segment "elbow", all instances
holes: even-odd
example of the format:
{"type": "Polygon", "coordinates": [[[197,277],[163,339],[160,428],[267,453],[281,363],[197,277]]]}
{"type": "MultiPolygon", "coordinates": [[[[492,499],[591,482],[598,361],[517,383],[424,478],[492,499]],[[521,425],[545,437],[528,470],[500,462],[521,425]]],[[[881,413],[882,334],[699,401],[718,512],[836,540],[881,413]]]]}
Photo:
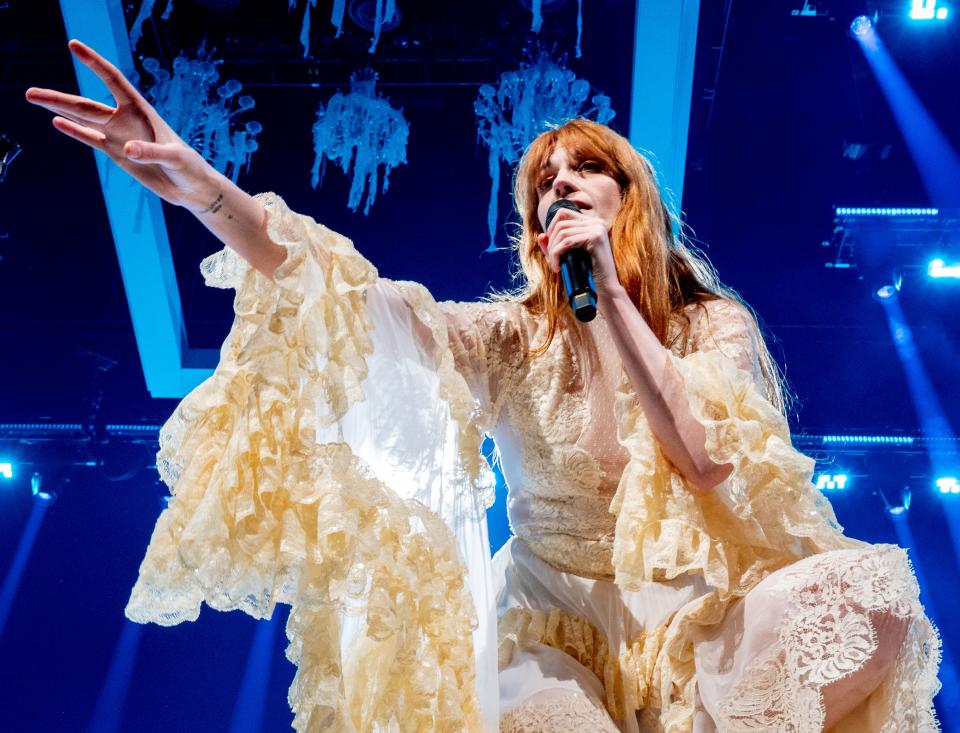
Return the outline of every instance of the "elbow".
{"type": "Polygon", "coordinates": [[[708,461],[709,465],[697,471],[693,477],[687,477],[687,484],[693,489],[694,493],[701,495],[709,493],[717,486],[726,481],[733,472],[734,468],[732,464],[718,464],[708,461]]]}

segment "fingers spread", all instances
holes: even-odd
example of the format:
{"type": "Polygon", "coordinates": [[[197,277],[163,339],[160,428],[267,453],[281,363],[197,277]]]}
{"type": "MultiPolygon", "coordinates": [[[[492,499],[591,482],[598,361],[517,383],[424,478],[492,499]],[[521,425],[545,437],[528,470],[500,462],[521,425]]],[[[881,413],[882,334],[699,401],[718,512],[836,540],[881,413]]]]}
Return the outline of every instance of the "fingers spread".
{"type": "Polygon", "coordinates": [[[66,118],[58,116],[52,119],[52,124],[57,130],[70,137],[100,150],[104,149],[106,137],[103,133],[84,126],[66,118]]]}
{"type": "Polygon", "coordinates": [[[26,99],[30,102],[58,114],[77,120],[97,125],[105,124],[115,112],[114,108],[86,98],[49,89],[30,88],[26,94],[26,99]]]}
{"type": "Polygon", "coordinates": [[[109,90],[119,104],[124,104],[132,102],[140,97],[136,89],[126,78],[119,69],[92,49],[79,41],[75,39],[70,41],[68,45],[71,51],[100,78],[104,81],[109,90]]]}

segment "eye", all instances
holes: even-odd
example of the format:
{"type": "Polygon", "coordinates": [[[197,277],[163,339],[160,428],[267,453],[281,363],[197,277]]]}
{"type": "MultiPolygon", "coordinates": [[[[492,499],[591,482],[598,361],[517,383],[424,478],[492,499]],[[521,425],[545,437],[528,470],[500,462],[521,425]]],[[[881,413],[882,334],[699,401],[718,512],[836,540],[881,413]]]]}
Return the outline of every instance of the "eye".
{"type": "Polygon", "coordinates": [[[546,191],[552,184],[553,177],[549,177],[542,179],[538,182],[537,187],[538,192],[542,193],[546,191]]]}
{"type": "Polygon", "coordinates": [[[602,166],[597,161],[591,160],[587,160],[580,164],[578,170],[582,172],[584,171],[589,172],[599,172],[602,170],[602,166]]]}

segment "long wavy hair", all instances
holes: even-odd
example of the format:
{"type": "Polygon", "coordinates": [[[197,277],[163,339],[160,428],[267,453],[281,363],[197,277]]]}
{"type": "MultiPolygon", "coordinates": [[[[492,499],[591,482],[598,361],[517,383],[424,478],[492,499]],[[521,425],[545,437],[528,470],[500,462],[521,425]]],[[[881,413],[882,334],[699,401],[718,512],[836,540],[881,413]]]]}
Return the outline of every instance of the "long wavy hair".
{"type": "Polygon", "coordinates": [[[530,350],[533,356],[542,355],[550,345],[563,318],[573,323],[560,275],[551,270],[536,241],[542,231],[537,212],[539,199],[538,186],[542,171],[557,145],[562,145],[572,161],[596,160],[603,172],[619,183],[622,204],[612,227],[610,240],[618,279],[654,334],[668,349],[676,344],[668,342],[671,320],[680,325],[673,340],[682,339],[681,350],[685,354],[690,334],[691,320],[685,316],[684,307],[722,298],[738,303],[749,313],[756,331],[760,365],[769,400],[786,416],[792,400],[783,375],[766,346],[755,313],[734,290],[724,285],[704,254],[689,242],[677,217],[672,215],[660,195],[653,166],[625,138],[605,126],[580,117],[539,135],[525,151],[514,174],[514,204],[520,220],[518,232],[511,239],[519,269],[514,274],[520,285],[512,291],[498,294],[494,298],[518,301],[536,316],[547,318],[546,341],[530,350]],[[674,233],[675,220],[679,233],[674,233]]]}

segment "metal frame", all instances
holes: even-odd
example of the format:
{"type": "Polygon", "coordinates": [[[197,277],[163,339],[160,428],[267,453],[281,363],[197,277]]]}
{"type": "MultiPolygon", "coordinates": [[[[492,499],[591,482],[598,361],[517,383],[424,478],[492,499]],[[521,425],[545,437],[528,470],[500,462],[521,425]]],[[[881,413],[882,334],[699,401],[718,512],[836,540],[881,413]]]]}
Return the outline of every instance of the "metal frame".
{"type": "MultiPolygon", "coordinates": [[[[154,398],[180,398],[209,376],[217,362],[218,352],[213,349],[193,349],[188,346],[181,303],[161,201],[99,151],[95,151],[95,159],[130,311],[147,388],[154,398]]],[[[129,76],[135,69],[120,0],[60,0],[67,35],[87,43],[129,76]]],[[[74,59],[80,95],[113,104],[112,97],[97,76],[74,59]]]]}

